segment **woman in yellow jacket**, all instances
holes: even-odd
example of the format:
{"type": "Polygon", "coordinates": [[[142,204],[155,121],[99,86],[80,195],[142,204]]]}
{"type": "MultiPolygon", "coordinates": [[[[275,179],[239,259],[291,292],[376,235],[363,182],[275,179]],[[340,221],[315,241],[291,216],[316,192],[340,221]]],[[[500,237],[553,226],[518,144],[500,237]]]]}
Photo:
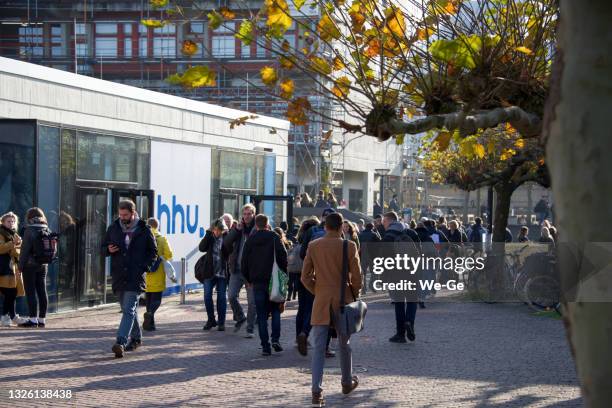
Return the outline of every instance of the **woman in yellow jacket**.
{"type": "Polygon", "coordinates": [[[153,218],[149,218],[147,223],[151,228],[157,244],[157,250],[158,260],[154,265],[154,269],[157,265],[157,270],[146,274],[146,310],[143,321],[143,329],[149,331],[156,330],[154,316],[155,313],[161,304],[162,294],[166,287],[166,274],[170,273],[169,277],[173,282],[177,282],[172,270],[167,272],[164,262],[172,260],[173,254],[166,237],[162,236],[158,231],[159,223],[157,219],[153,218]]]}
{"type": "Polygon", "coordinates": [[[18,218],[16,214],[10,212],[0,217],[0,292],[4,297],[2,312],[3,314],[0,321],[1,326],[13,326],[21,323],[18,316],[15,312],[15,302],[17,297],[24,296],[25,294],[21,273],[17,267],[19,258],[22,240],[17,233],[18,223],[18,218]]]}

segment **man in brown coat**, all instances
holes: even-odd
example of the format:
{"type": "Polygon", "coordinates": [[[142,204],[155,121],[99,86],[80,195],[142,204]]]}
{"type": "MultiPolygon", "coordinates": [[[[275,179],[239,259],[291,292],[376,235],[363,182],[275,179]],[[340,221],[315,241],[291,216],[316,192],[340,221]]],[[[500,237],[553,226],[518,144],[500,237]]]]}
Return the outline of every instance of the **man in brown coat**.
{"type": "MultiPolygon", "coordinates": [[[[315,296],[311,320],[312,327],[310,336],[313,340],[312,367],[312,403],[320,406],[324,404],[321,387],[322,383],[326,344],[329,328],[339,311],[342,276],[343,244],[341,229],[343,222],[343,216],[337,212],[327,215],[325,226],[326,233],[324,237],[310,243],[305,257],[301,276],[301,280],[305,287],[315,296]]],[[[350,304],[359,293],[362,286],[360,264],[357,247],[354,242],[348,241],[348,283],[344,291],[345,303],[350,304]]],[[[339,333],[338,337],[342,378],[342,390],[344,394],[348,394],[358,386],[358,378],[352,375],[352,356],[349,341],[350,337],[343,337],[339,333]]]]}

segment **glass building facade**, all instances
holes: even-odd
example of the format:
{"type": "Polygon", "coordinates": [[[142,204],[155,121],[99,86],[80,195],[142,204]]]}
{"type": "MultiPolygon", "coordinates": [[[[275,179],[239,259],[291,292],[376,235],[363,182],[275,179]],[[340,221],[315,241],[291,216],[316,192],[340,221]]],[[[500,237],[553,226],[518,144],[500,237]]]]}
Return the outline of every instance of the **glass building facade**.
{"type": "MultiPolygon", "coordinates": [[[[35,206],[42,208],[48,219],[50,228],[60,233],[59,260],[50,265],[47,281],[50,312],[87,307],[116,301],[111,289],[110,262],[102,255],[101,245],[106,229],[115,217],[117,203],[124,198],[131,198],[135,203],[142,219],[154,215],[153,193],[150,189],[151,143],[149,138],[110,134],[43,123],[32,120],[0,120],[0,213],[16,212],[22,221],[28,208],[35,206]]],[[[229,151],[213,148],[211,167],[211,215],[214,219],[227,211],[238,217],[239,208],[248,201],[250,195],[282,191],[284,174],[269,166],[273,155],[247,152],[229,151]]],[[[18,305],[21,314],[25,312],[25,303],[22,297],[18,305]]]]}

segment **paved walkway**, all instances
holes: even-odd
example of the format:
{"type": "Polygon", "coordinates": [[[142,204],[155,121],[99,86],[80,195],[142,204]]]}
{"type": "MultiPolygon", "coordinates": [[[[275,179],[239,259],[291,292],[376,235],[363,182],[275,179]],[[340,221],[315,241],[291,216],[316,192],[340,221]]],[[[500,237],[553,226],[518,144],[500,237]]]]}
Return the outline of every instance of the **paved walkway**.
{"type": "MultiPolygon", "coordinates": [[[[176,297],[166,299],[157,316],[158,331],[146,335],[143,348],[117,361],[110,351],[120,316],[117,306],[55,315],[48,319],[47,330],[2,328],[0,332],[0,407],[43,406],[116,407],[213,406],[218,407],[302,407],[310,404],[309,358],[300,356],[293,346],[296,302],[291,302],[283,317],[281,339],[286,351],[266,358],[260,356],[258,339],[246,339],[232,332],[202,332],[203,314],[201,294],[191,294],[186,305],[180,306],[176,297]],[[9,389],[71,389],[73,396],[72,400],[8,400],[9,389]]],[[[348,397],[342,396],[337,359],[329,359],[324,385],[328,407],[582,407],[576,375],[560,320],[533,316],[525,306],[516,304],[434,303],[417,314],[417,342],[407,344],[388,343],[394,323],[392,305],[381,297],[370,301],[366,329],[352,340],[355,370],[361,379],[360,387],[348,397]]]]}

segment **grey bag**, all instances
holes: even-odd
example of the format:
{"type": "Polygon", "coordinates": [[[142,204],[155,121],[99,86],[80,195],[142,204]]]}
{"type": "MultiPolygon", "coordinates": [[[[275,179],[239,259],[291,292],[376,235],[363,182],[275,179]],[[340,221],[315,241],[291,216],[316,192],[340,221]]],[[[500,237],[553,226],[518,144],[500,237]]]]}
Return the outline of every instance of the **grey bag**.
{"type": "Polygon", "coordinates": [[[344,239],[343,246],[342,279],[340,293],[340,309],[337,317],[335,320],[335,328],[338,334],[347,337],[355,333],[362,331],[364,327],[364,321],[367,310],[367,306],[365,302],[356,298],[352,286],[349,284],[350,291],[353,296],[354,301],[345,305],[345,288],[348,281],[348,241],[344,239]]]}

